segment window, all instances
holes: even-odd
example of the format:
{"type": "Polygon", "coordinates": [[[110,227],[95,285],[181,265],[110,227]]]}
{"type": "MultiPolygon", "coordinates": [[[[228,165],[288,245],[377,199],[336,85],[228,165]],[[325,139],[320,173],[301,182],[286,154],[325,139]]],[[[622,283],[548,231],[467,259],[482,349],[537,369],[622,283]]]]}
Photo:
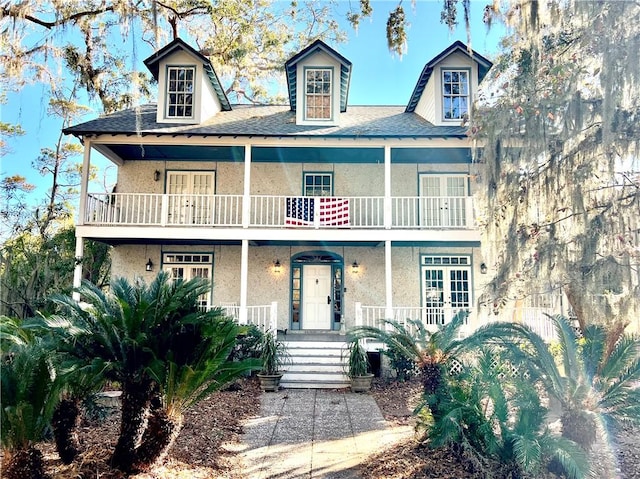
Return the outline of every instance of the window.
{"type": "Polygon", "coordinates": [[[304,196],[332,196],[332,175],[329,173],[304,173],[304,196]]]}
{"type": "Polygon", "coordinates": [[[190,118],[194,116],[193,108],[194,98],[195,68],[191,67],[169,67],[167,74],[167,102],[166,109],[168,118],[190,118]]]}
{"type": "Polygon", "coordinates": [[[443,86],[443,116],[445,120],[456,120],[461,119],[467,115],[469,111],[469,71],[447,70],[443,70],[442,82],[443,86]]]}
{"type": "MultiPolygon", "coordinates": [[[[164,270],[168,272],[173,281],[183,280],[188,281],[197,277],[211,281],[211,277],[213,258],[212,254],[192,253],[165,253],[163,256],[163,264],[164,270]]],[[[199,303],[201,307],[206,309],[211,303],[211,291],[200,296],[199,303]]]]}
{"type": "Polygon", "coordinates": [[[332,80],[331,76],[332,71],[329,69],[308,69],[306,72],[305,84],[306,82],[306,112],[305,116],[307,120],[327,120],[331,119],[331,86],[332,80]]]}

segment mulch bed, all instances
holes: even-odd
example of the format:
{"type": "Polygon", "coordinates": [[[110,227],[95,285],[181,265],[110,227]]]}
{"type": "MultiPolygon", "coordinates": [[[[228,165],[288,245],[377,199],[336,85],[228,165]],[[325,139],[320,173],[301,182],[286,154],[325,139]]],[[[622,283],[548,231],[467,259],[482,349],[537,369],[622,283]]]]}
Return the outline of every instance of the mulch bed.
{"type": "MultiPolygon", "coordinates": [[[[243,476],[238,465],[238,452],[241,448],[242,422],[259,414],[260,385],[254,378],[236,383],[231,389],[214,393],[186,414],[183,428],[167,459],[150,473],[139,474],[131,477],[135,479],[251,479],[243,476]]],[[[498,479],[507,478],[498,471],[488,476],[475,471],[467,462],[454,459],[455,455],[445,449],[430,450],[412,438],[370,458],[361,469],[363,479],[423,479],[476,479],[488,477],[498,479]]],[[[84,422],[79,433],[84,453],[70,466],[61,464],[52,442],[42,443],[41,448],[45,456],[47,471],[55,479],[123,479],[126,475],[109,467],[108,461],[117,439],[120,413],[114,411],[103,421],[84,422]]],[[[416,381],[397,383],[376,379],[371,393],[380,407],[386,420],[392,425],[411,425],[416,423],[412,412],[420,400],[420,384],[416,381]]],[[[640,479],[640,435],[638,429],[628,428],[619,435],[616,448],[618,461],[617,479],[640,479]]],[[[539,476],[535,479],[552,479],[553,475],[539,476]]],[[[599,479],[612,479],[616,476],[608,476],[599,479]]]]}

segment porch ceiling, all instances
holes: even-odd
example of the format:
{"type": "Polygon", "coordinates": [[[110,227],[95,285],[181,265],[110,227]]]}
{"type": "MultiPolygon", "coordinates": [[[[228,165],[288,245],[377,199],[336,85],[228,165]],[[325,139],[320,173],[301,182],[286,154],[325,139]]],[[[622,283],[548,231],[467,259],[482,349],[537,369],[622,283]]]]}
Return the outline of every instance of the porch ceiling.
{"type": "MultiPolygon", "coordinates": [[[[244,146],[231,146],[158,144],[100,144],[95,147],[107,157],[124,161],[142,160],[161,161],[185,160],[194,161],[221,161],[240,162],[244,161],[244,146]]],[[[271,162],[294,163],[303,161],[317,163],[384,163],[384,149],[380,147],[303,147],[253,146],[252,151],[252,162],[271,162]]],[[[469,163],[472,157],[470,148],[427,148],[391,148],[391,162],[416,164],[425,163],[469,163]]]]}

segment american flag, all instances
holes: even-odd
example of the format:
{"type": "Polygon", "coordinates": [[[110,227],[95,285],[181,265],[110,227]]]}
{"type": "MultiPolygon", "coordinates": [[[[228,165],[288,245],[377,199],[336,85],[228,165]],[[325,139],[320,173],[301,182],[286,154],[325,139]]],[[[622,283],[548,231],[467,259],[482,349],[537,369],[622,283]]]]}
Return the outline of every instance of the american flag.
{"type": "Polygon", "coordinates": [[[350,222],[349,215],[349,200],[340,198],[311,197],[287,198],[286,204],[287,208],[285,224],[295,226],[307,225],[330,226],[349,226],[350,222]]]}

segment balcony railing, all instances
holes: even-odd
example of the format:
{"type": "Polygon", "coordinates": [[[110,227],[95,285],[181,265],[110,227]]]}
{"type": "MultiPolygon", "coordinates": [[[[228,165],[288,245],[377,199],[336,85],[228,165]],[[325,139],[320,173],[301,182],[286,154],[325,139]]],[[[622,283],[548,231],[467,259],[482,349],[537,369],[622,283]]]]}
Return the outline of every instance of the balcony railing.
{"type": "MultiPolygon", "coordinates": [[[[390,197],[388,218],[385,218],[385,198],[380,196],[362,197],[302,197],[251,195],[246,226],[254,227],[349,228],[383,228],[412,229],[429,228],[470,229],[474,227],[472,197],[390,197]]],[[[84,225],[113,225],[243,227],[243,195],[186,195],[130,193],[90,193],[87,198],[84,225]]]]}
{"type": "MultiPolygon", "coordinates": [[[[465,311],[472,315],[472,308],[432,307],[393,307],[390,315],[387,314],[387,309],[383,306],[367,306],[357,302],[355,308],[355,322],[356,326],[370,326],[380,328],[386,328],[385,323],[385,319],[390,319],[404,326],[411,332],[413,328],[412,321],[416,321],[420,323],[430,331],[435,331],[441,326],[451,321],[454,316],[460,312],[465,311]]],[[[468,320],[465,320],[460,333],[465,333],[468,320]]]]}

